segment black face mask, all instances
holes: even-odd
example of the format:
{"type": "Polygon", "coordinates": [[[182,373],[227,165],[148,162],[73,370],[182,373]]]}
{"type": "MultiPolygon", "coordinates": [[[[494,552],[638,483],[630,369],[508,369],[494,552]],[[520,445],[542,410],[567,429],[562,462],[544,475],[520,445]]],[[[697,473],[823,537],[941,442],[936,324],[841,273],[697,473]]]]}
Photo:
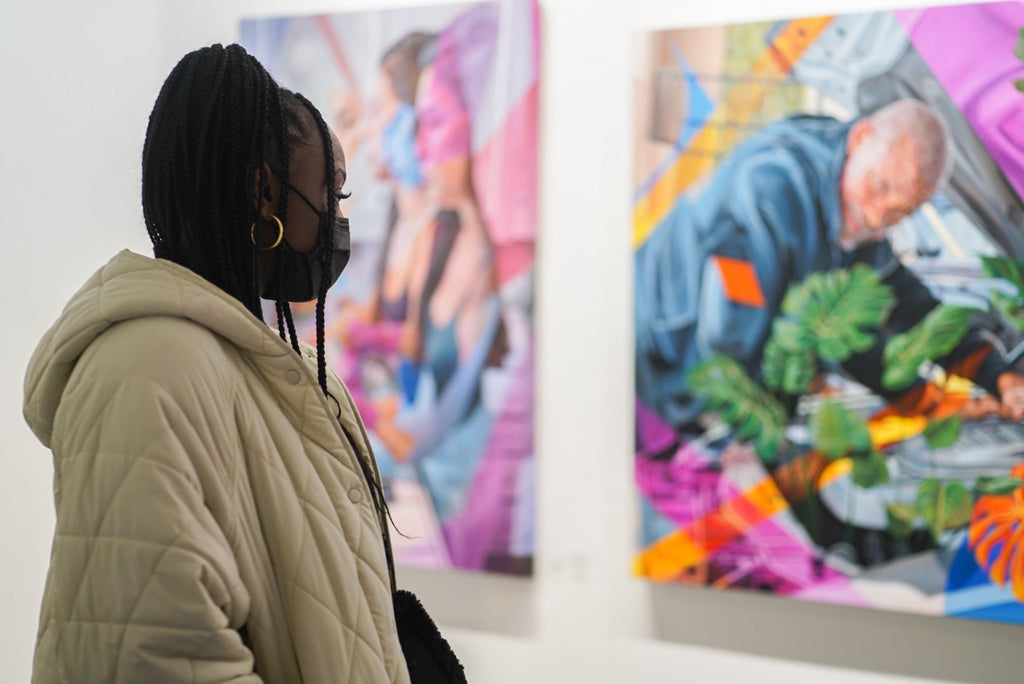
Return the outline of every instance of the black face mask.
{"type": "MultiPolygon", "coordinates": [[[[325,277],[322,240],[318,240],[316,248],[309,254],[301,253],[292,248],[283,238],[276,250],[274,267],[262,296],[267,299],[281,299],[291,302],[306,302],[318,298],[325,277]],[[282,278],[281,289],[277,290],[278,277],[282,278]]],[[[289,183],[288,187],[306,203],[319,216],[319,236],[330,228],[330,242],[332,249],[331,267],[326,285],[327,289],[335,283],[348,263],[351,250],[349,223],[347,217],[335,216],[333,226],[328,226],[329,218],[327,212],[320,211],[299,191],[289,183]]]]}

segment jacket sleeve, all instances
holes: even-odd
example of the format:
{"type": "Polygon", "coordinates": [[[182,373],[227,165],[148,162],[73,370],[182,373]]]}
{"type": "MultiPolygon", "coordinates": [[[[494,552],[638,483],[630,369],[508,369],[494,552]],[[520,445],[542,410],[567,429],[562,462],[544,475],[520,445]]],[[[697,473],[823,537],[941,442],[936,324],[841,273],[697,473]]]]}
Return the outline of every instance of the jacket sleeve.
{"type": "Polygon", "coordinates": [[[69,388],[61,403],[73,406],[59,414],[54,447],[57,524],[34,664],[34,682],[257,682],[252,655],[237,632],[247,619],[250,602],[224,530],[208,504],[222,495],[208,490],[207,482],[230,482],[230,474],[212,451],[219,447],[210,435],[223,426],[216,416],[202,416],[202,402],[144,376],[119,378],[96,377],[69,388]]]}
{"type": "Polygon", "coordinates": [[[744,160],[732,174],[735,179],[729,200],[721,197],[718,210],[710,224],[710,257],[703,267],[696,338],[703,356],[717,350],[743,363],[752,374],[758,375],[764,346],[789,286],[803,278],[810,265],[796,263],[802,243],[814,240],[818,232],[813,200],[805,186],[807,180],[773,164],[744,160]]]}

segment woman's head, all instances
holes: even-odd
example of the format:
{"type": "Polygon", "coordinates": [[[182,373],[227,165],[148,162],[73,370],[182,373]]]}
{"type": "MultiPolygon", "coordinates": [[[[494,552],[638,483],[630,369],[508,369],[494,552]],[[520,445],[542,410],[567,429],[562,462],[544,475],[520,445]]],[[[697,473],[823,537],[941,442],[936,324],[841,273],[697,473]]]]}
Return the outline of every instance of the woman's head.
{"type": "Polygon", "coordinates": [[[471,143],[471,123],[462,95],[457,61],[454,46],[447,44],[443,37],[438,41],[436,57],[422,71],[419,79],[416,103],[417,122],[416,153],[423,166],[428,186],[434,196],[444,204],[457,202],[471,193],[470,165],[471,143]]]}
{"type": "MultiPolygon", "coordinates": [[[[156,254],[190,268],[256,310],[259,306],[261,261],[251,236],[262,232],[262,223],[272,224],[270,213],[283,219],[285,241],[299,252],[310,252],[316,245],[320,220],[294,193],[295,188],[311,199],[320,211],[338,213],[328,198],[344,181],[344,157],[336,138],[327,131],[318,112],[303,98],[279,88],[259,62],[238,45],[216,45],[187,54],[167,77],[151,114],[143,155],[143,211],[156,254]]],[[[273,224],[266,231],[277,233],[273,224]]]]}
{"type": "MultiPolygon", "coordinates": [[[[284,288],[291,274],[283,266],[313,251],[323,273],[331,273],[336,217],[341,216],[335,200],[345,179],[344,156],[336,137],[331,134],[319,113],[306,99],[279,88],[259,62],[238,45],[215,45],[187,54],[168,75],[151,113],[143,154],[142,194],[145,220],[156,255],[185,266],[240,300],[253,314],[261,317],[260,294],[269,291],[279,300],[279,312],[291,323],[284,288]]],[[[326,283],[317,294],[320,319],[326,283]]],[[[322,326],[318,324],[318,342],[322,348],[322,326]]]]}
{"type": "Polygon", "coordinates": [[[376,151],[375,160],[379,176],[390,178],[407,187],[418,187],[422,182],[420,164],[415,154],[416,115],[414,105],[421,70],[420,61],[421,54],[435,41],[435,35],[418,31],[407,34],[388,49],[382,56],[374,93],[373,120],[371,125],[376,151]]]}
{"type": "Polygon", "coordinates": [[[423,51],[436,40],[436,34],[415,31],[406,35],[385,51],[381,59],[381,72],[395,99],[406,104],[414,104],[421,67],[420,62],[423,51]]]}

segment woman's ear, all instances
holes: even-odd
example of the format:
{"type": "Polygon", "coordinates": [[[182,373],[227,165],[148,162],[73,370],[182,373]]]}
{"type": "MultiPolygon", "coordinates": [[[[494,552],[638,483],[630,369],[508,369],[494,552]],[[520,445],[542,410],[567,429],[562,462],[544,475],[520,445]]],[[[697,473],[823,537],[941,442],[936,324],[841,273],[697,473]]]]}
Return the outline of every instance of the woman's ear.
{"type": "Polygon", "coordinates": [[[259,169],[254,172],[254,196],[257,200],[260,218],[269,221],[271,216],[275,214],[278,204],[280,183],[267,162],[262,162],[262,175],[259,169]],[[261,186],[261,174],[263,182],[261,186]]]}

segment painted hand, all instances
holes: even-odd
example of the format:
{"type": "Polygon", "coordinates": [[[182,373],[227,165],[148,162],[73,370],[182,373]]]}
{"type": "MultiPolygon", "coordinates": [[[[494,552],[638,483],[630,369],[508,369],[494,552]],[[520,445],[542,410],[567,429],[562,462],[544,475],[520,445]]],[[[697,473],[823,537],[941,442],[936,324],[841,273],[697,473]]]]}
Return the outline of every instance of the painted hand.
{"type": "Polygon", "coordinates": [[[1002,412],[1003,416],[1011,420],[1018,421],[1024,418],[1024,377],[1014,372],[1005,372],[998,377],[997,384],[1000,394],[1002,412]]]}

